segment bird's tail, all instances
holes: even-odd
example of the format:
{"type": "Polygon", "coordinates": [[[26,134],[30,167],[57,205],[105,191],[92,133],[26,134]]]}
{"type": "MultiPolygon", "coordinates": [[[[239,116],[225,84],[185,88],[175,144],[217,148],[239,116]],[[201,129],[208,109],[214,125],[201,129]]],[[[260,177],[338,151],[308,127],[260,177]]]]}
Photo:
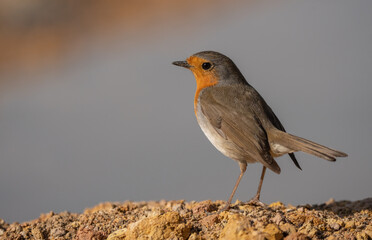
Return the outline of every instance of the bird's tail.
{"type": "Polygon", "coordinates": [[[271,134],[269,134],[269,140],[271,143],[278,144],[290,150],[295,151],[300,151],[308,153],[324,159],[330,161],[336,161],[336,157],[344,157],[348,156],[346,153],[329,148],[311,141],[297,136],[295,136],[277,129],[270,130],[271,134]]]}

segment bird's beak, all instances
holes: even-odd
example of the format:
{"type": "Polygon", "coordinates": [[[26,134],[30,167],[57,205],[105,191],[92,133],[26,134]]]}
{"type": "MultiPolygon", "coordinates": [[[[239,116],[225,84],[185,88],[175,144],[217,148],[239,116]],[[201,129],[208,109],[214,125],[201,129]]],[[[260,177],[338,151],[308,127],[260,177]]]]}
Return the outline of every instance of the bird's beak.
{"type": "Polygon", "coordinates": [[[187,61],[174,61],[176,62],[171,63],[177,66],[183,67],[188,69],[191,68],[191,65],[188,64],[187,61]]]}

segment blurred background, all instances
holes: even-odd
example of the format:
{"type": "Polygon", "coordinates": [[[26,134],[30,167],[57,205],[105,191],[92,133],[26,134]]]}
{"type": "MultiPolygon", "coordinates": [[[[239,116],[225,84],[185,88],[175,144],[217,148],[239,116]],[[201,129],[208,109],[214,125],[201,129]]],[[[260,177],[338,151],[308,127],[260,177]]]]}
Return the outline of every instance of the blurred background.
{"type": "MultiPolygon", "coordinates": [[[[208,141],[197,124],[193,109],[195,82],[191,72],[171,65],[172,61],[181,60],[198,51],[213,50],[221,52],[233,59],[247,79],[263,96],[289,132],[348,153],[350,157],[339,159],[335,164],[302,153],[296,154],[304,171],[298,170],[287,156],[277,159],[282,171],[280,176],[268,171],[263,186],[261,200],[266,203],[281,201],[287,204],[321,203],[331,198],[353,200],[371,197],[372,167],[370,156],[372,132],[371,122],[372,118],[372,0],[331,0],[233,1],[118,1],[106,2],[95,1],[1,0],[0,8],[0,217],[8,222],[29,220],[49,211],[63,211],[80,212],[84,209],[104,201],[179,199],[193,200],[218,199],[226,200],[231,192],[239,171],[238,164],[219,153],[208,141]]],[[[257,188],[261,165],[250,164],[234,198],[246,201],[253,197],[257,188]]]]}

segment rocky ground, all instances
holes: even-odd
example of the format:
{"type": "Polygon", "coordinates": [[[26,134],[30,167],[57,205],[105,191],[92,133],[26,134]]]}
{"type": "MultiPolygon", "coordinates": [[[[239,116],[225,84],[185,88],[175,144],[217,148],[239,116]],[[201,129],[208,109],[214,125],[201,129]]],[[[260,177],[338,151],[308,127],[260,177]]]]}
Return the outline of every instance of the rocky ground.
{"type": "Polygon", "coordinates": [[[0,239],[87,239],[96,240],[107,239],[111,240],[128,239],[246,239],[372,239],[372,197],[356,202],[345,201],[336,201],[331,200],[324,204],[318,205],[290,206],[278,202],[265,206],[236,202],[230,210],[217,214],[218,210],[223,207],[225,202],[219,201],[186,202],[182,200],[176,201],[144,202],[104,203],[86,210],[81,214],[67,212],[42,214],[39,218],[28,222],[9,224],[0,219],[0,239]]]}

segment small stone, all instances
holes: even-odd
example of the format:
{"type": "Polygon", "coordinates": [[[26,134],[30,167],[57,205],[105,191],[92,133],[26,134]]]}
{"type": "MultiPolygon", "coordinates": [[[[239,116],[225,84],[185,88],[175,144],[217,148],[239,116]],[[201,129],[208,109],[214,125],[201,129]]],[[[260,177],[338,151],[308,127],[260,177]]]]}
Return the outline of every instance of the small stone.
{"type": "Polygon", "coordinates": [[[23,238],[27,238],[27,231],[23,231],[19,234],[21,234],[23,238]]]}
{"type": "Polygon", "coordinates": [[[345,225],[344,221],[340,220],[335,221],[342,227],[346,226],[345,225]]]}
{"type": "Polygon", "coordinates": [[[327,237],[327,240],[337,240],[338,238],[338,237],[334,235],[330,235],[332,236],[327,237]]]}
{"type": "Polygon", "coordinates": [[[212,214],[214,215],[210,215],[206,217],[205,217],[201,220],[201,224],[206,227],[210,227],[219,222],[218,214],[212,214]]]}
{"type": "Polygon", "coordinates": [[[84,213],[89,213],[91,214],[98,211],[107,210],[111,209],[115,207],[115,204],[114,204],[110,202],[104,202],[102,203],[101,203],[91,208],[86,208],[84,211],[84,213]]]}
{"type": "Polygon", "coordinates": [[[305,234],[301,233],[296,232],[298,233],[293,233],[287,236],[284,240],[309,240],[312,239],[305,234]]]}
{"type": "Polygon", "coordinates": [[[330,228],[337,231],[342,227],[337,223],[332,223],[331,225],[330,223],[330,228]]]}
{"type": "Polygon", "coordinates": [[[105,235],[100,231],[96,231],[91,228],[93,227],[86,227],[84,228],[80,228],[77,233],[76,235],[76,239],[83,240],[87,239],[91,240],[92,239],[97,240],[101,240],[105,239],[105,235]]]}
{"type": "Polygon", "coordinates": [[[312,238],[314,238],[318,231],[316,228],[310,228],[312,229],[308,232],[308,236],[312,238]]]}
{"type": "Polygon", "coordinates": [[[358,232],[356,235],[356,239],[359,240],[368,240],[369,238],[369,236],[364,232],[358,232]]]}
{"type": "Polygon", "coordinates": [[[345,224],[345,228],[347,229],[351,229],[355,228],[355,221],[351,220],[352,221],[347,221],[345,224]]]}
{"type": "Polygon", "coordinates": [[[327,205],[329,205],[335,203],[335,199],[334,198],[330,198],[327,202],[324,203],[327,205]]]}
{"type": "Polygon", "coordinates": [[[201,236],[197,235],[197,233],[193,233],[189,236],[188,240],[202,240],[201,236]]]}
{"type": "Polygon", "coordinates": [[[297,231],[303,233],[307,235],[313,230],[313,228],[311,224],[307,223],[306,223],[297,231]]]}
{"type": "Polygon", "coordinates": [[[34,238],[37,239],[42,239],[40,240],[44,239],[44,236],[40,228],[38,227],[36,227],[32,229],[31,232],[34,238]]]}
{"type": "Polygon", "coordinates": [[[236,214],[232,215],[228,215],[228,221],[225,226],[221,232],[219,239],[222,240],[230,240],[249,239],[258,239],[252,237],[252,234],[255,234],[254,229],[249,226],[249,220],[247,217],[236,214]]]}
{"type": "Polygon", "coordinates": [[[69,232],[65,234],[64,237],[66,239],[72,239],[72,234],[73,233],[69,232]]]}
{"type": "Polygon", "coordinates": [[[283,222],[283,218],[281,214],[279,213],[277,213],[274,218],[271,219],[271,221],[272,221],[278,225],[279,225],[282,220],[283,222]]]}
{"type": "Polygon", "coordinates": [[[70,222],[69,226],[75,229],[78,229],[80,227],[80,223],[77,221],[75,221],[71,223],[70,222]]]}
{"type": "Polygon", "coordinates": [[[296,230],[295,226],[289,223],[285,223],[279,226],[279,228],[284,232],[288,234],[295,233],[296,231],[296,230]]]}
{"type": "Polygon", "coordinates": [[[49,211],[51,212],[44,214],[46,213],[41,214],[40,217],[41,220],[45,220],[50,218],[56,214],[52,211],[49,211]]]}
{"type": "Polygon", "coordinates": [[[63,236],[66,232],[65,231],[64,229],[60,228],[54,228],[50,231],[50,235],[51,235],[56,238],[59,237],[63,236]]]}
{"type": "Polygon", "coordinates": [[[303,213],[304,211],[304,207],[301,207],[297,209],[298,212],[303,213]]]}
{"type": "Polygon", "coordinates": [[[218,209],[215,204],[214,204],[209,200],[205,201],[204,201],[197,204],[192,208],[192,212],[195,214],[204,214],[208,212],[216,211],[218,209]]]}
{"type": "Polygon", "coordinates": [[[166,214],[145,218],[135,223],[126,233],[125,239],[137,239],[141,236],[146,236],[150,239],[186,239],[189,237],[191,229],[191,224],[185,224],[179,213],[175,212],[167,212],[166,214]]]}
{"type": "Polygon", "coordinates": [[[281,230],[276,226],[278,225],[272,224],[268,224],[263,231],[264,232],[268,234],[270,236],[266,239],[271,240],[276,240],[283,239],[283,234],[281,230]]]}
{"type": "Polygon", "coordinates": [[[306,216],[305,216],[301,214],[293,213],[287,217],[289,218],[289,219],[291,223],[292,223],[297,227],[302,227],[306,220],[306,216]]]}
{"type": "Polygon", "coordinates": [[[363,229],[367,226],[365,224],[361,224],[357,226],[357,229],[363,229]]]}
{"type": "Polygon", "coordinates": [[[109,235],[107,239],[108,240],[118,240],[125,239],[126,234],[127,230],[127,228],[123,228],[125,229],[121,229],[117,230],[109,235]]]}
{"type": "Polygon", "coordinates": [[[372,226],[368,226],[364,232],[372,239],[372,226]]]}
{"type": "Polygon", "coordinates": [[[268,206],[271,208],[275,209],[279,209],[284,208],[284,204],[281,202],[279,201],[277,202],[272,203],[268,206]]]}
{"type": "Polygon", "coordinates": [[[178,213],[181,209],[182,210],[183,205],[181,204],[175,204],[171,207],[173,211],[178,211],[178,213]]]}

